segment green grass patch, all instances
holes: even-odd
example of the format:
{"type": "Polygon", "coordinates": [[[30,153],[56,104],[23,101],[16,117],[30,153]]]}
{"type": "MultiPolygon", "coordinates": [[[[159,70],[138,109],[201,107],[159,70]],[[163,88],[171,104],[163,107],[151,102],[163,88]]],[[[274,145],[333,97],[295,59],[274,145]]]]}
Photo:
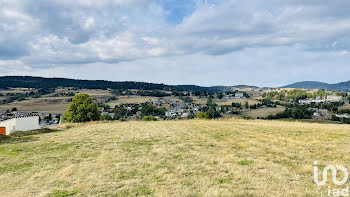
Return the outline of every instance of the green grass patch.
{"type": "Polygon", "coordinates": [[[232,179],[230,178],[219,178],[215,179],[215,181],[221,184],[228,183],[232,181],[232,179]]]}
{"type": "Polygon", "coordinates": [[[48,195],[48,197],[68,197],[75,196],[79,194],[79,191],[75,190],[71,191],[61,190],[54,190],[53,192],[48,195]]]}
{"type": "Polygon", "coordinates": [[[127,190],[124,190],[120,192],[117,196],[126,197],[126,196],[130,197],[141,196],[155,196],[153,195],[154,191],[147,185],[143,184],[144,185],[137,185],[131,189],[127,190]]]}
{"type": "Polygon", "coordinates": [[[33,166],[34,166],[34,163],[29,162],[25,162],[23,163],[13,163],[9,164],[9,163],[1,165],[0,166],[0,174],[6,173],[8,172],[12,172],[19,173],[24,171],[27,170],[33,166]]]}
{"type": "Polygon", "coordinates": [[[17,131],[13,133],[10,134],[10,137],[18,137],[34,135],[46,133],[51,133],[59,131],[60,130],[55,129],[44,128],[40,129],[27,131],[17,131]]]}
{"type": "Polygon", "coordinates": [[[254,163],[254,161],[250,160],[242,160],[237,163],[240,165],[245,166],[250,165],[254,163]]]}

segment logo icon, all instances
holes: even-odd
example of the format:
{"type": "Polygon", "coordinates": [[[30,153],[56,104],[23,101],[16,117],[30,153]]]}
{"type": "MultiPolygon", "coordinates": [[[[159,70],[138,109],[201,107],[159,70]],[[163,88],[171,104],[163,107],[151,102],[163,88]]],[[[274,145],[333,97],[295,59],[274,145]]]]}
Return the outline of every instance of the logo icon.
{"type": "Polygon", "coordinates": [[[332,179],[334,183],[334,184],[339,185],[337,186],[344,185],[348,180],[349,174],[347,169],[344,167],[340,165],[334,165],[336,166],[331,165],[327,165],[323,170],[322,176],[323,174],[323,178],[320,182],[319,180],[318,173],[319,175],[318,163],[316,160],[314,163],[314,180],[317,185],[321,186],[325,185],[327,181],[328,171],[330,170],[332,174],[332,179]],[[344,174],[344,178],[340,181],[338,181],[337,176],[337,169],[341,170],[344,174]]]}

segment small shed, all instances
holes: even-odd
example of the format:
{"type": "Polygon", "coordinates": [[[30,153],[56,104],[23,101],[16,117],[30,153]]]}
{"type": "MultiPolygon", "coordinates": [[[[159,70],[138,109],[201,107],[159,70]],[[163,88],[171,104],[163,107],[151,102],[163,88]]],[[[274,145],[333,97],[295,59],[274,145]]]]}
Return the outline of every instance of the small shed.
{"type": "Polygon", "coordinates": [[[39,116],[26,116],[22,117],[16,117],[11,119],[5,120],[0,122],[0,134],[4,135],[8,135],[15,131],[25,131],[38,129],[40,128],[39,121],[39,116]]]}

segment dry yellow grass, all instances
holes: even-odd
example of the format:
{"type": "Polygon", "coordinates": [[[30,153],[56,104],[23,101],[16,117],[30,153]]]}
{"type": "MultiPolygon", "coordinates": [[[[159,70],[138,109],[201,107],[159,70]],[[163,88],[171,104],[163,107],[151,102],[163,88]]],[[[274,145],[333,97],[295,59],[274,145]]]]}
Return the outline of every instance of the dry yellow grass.
{"type": "MultiPolygon", "coordinates": [[[[27,98],[27,100],[21,101],[17,101],[10,103],[4,104],[0,104],[0,110],[4,110],[11,109],[15,107],[20,111],[29,112],[52,113],[59,113],[63,114],[67,108],[69,104],[68,100],[73,97],[54,97],[54,94],[59,93],[65,92],[66,93],[70,92],[79,93],[86,93],[90,95],[96,102],[105,102],[109,98],[113,96],[108,90],[92,90],[84,89],[76,91],[71,90],[67,89],[57,89],[55,92],[47,95],[44,95],[40,98],[27,98]]],[[[11,89],[3,92],[4,94],[9,92],[14,93],[18,93],[16,92],[22,93],[30,90],[26,89],[22,89],[16,88],[18,89],[11,89]]],[[[0,101],[6,98],[7,97],[0,97],[0,101]]]]}
{"type": "Polygon", "coordinates": [[[118,98],[117,100],[108,102],[107,104],[113,106],[124,103],[124,104],[139,103],[144,103],[151,99],[153,100],[157,100],[159,99],[155,97],[145,96],[120,96],[116,97],[118,98]]]}
{"type": "Polygon", "coordinates": [[[253,109],[245,111],[244,112],[243,114],[249,116],[253,118],[264,117],[266,117],[270,115],[276,115],[276,114],[284,111],[285,109],[285,107],[279,106],[275,108],[265,108],[253,109]]]}
{"type": "MultiPolygon", "coordinates": [[[[240,104],[244,105],[246,101],[247,103],[248,101],[249,105],[253,105],[255,104],[262,103],[255,99],[249,98],[250,99],[242,98],[236,98],[238,99],[233,98],[231,99],[213,99],[213,102],[216,103],[221,106],[224,105],[232,105],[233,102],[238,103],[242,103],[240,104]]],[[[204,98],[192,97],[195,103],[200,104],[206,104],[208,99],[206,98],[204,98]]]]}
{"type": "Polygon", "coordinates": [[[317,187],[313,181],[313,161],[319,161],[321,165],[340,164],[350,168],[350,157],[348,153],[350,146],[350,126],[294,122],[251,120],[201,120],[149,122],[101,123],[76,125],[68,129],[54,133],[42,134],[19,139],[0,142],[0,196],[45,196],[57,190],[75,193],[79,196],[248,196],[327,196],[327,186],[317,187]]]}
{"type": "Polygon", "coordinates": [[[5,104],[0,105],[0,109],[6,110],[7,109],[17,108],[19,111],[30,112],[54,113],[63,113],[67,108],[69,104],[68,99],[70,98],[68,97],[45,97],[43,98],[31,98],[27,100],[21,101],[16,101],[11,103],[5,104]]]}
{"type": "Polygon", "coordinates": [[[118,100],[108,102],[109,105],[114,106],[119,104],[123,104],[140,103],[144,103],[150,100],[154,100],[155,101],[161,99],[167,99],[177,101],[181,101],[180,99],[173,97],[162,97],[162,98],[147,96],[138,96],[132,95],[134,96],[117,96],[118,100]]]}

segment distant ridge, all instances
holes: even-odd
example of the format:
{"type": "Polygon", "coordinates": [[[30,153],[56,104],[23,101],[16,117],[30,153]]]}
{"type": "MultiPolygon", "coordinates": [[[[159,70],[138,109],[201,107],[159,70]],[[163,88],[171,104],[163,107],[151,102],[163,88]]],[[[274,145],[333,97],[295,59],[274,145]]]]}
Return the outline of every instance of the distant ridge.
{"type": "Polygon", "coordinates": [[[349,91],[350,89],[350,81],[333,84],[331,84],[315,81],[302,81],[304,82],[299,82],[295,83],[280,87],[281,88],[304,88],[317,89],[336,90],[349,91]]]}
{"type": "Polygon", "coordinates": [[[171,85],[152,83],[142,82],[124,81],[114,82],[116,81],[98,80],[83,80],[79,79],[59,78],[50,78],[27,76],[0,76],[0,89],[15,88],[38,88],[36,89],[47,88],[70,87],[75,88],[98,89],[129,89],[152,90],[168,90],[191,91],[204,91],[230,90],[233,88],[258,88],[254,86],[239,85],[237,86],[218,86],[206,87],[194,85],[171,85]]]}
{"type": "MultiPolygon", "coordinates": [[[[76,88],[97,89],[129,89],[152,90],[168,90],[191,91],[200,91],[204,90],[209,91],[215,91],[219,90],[223,91],[227,91],[238,88],[238,89],[251,88],[255,89],[260,87],[248,85],[222,86],[216,86],[206,87],[195,85],[171,85],[152,83],[144,82],[122,81],[117,82],[113,81],[101,80],[82,80],[78,79],[58,78],[46,78],[42,77],[22,76],[0,76],[0,89],[15,88],[38,88],[36,89],[45,88],[72,87],[76,88]]],[[[283,86],[279,88],[301,88],[320,89],[333,90],[350,91],[350,81],[333,84],[331,84],[315,81],[303,81],[283,86]]]]}

